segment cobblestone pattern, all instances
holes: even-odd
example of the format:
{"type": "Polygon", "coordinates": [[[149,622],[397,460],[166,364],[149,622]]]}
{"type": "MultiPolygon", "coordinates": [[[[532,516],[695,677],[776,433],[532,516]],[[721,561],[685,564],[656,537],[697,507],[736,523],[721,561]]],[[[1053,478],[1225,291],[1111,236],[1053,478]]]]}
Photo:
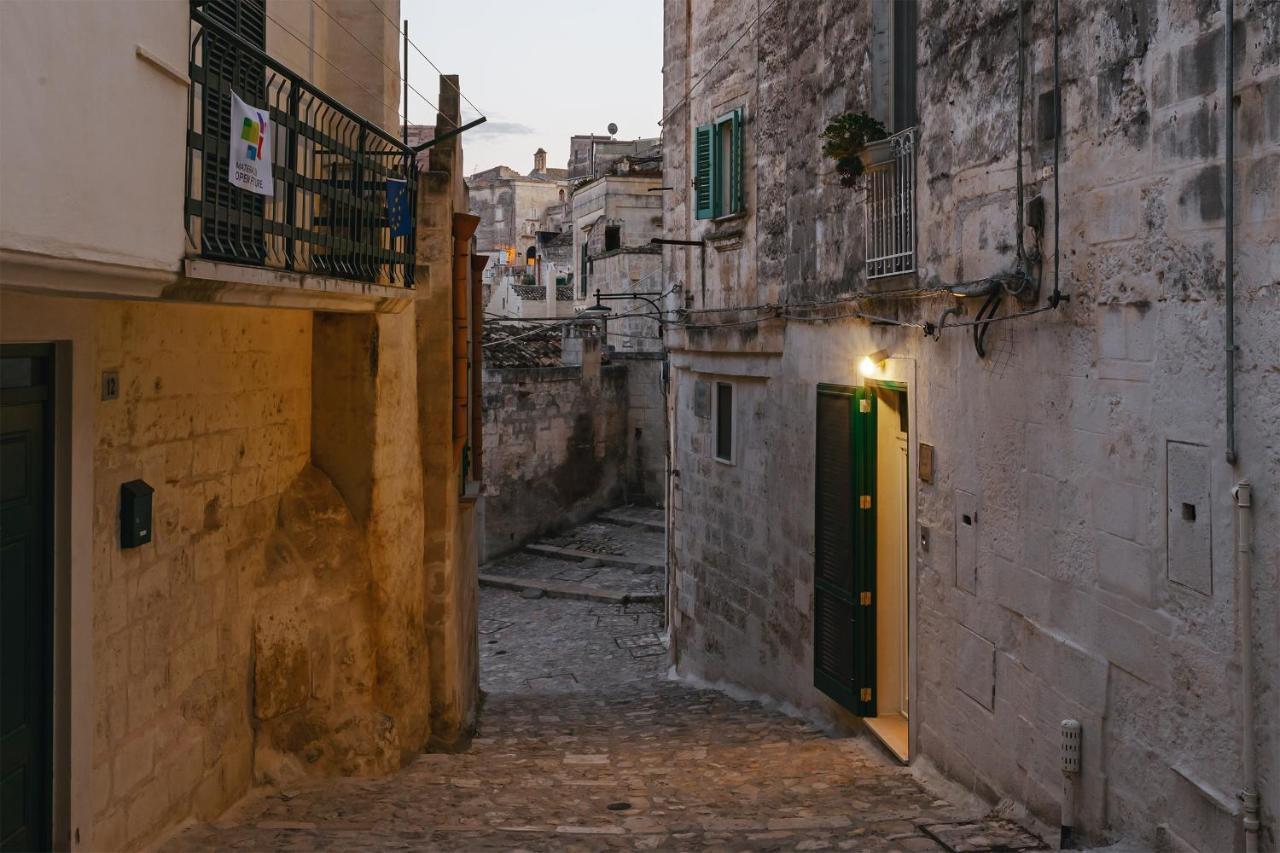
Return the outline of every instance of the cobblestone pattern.
{"type": "Polygon", "coordinates": [[[600,554],[604,557],[608,555],[622,555],[651,560],[656,566],[665,564],[665,550],[663,533],[640,526],[626,526],[597,519],[580,525],[560,536],[546,538],[542,541],[547,544],[600,554]]]}
{"type": "Polygon", "coordinates": [[[891,764],[861,739],[832,739],[807,724],[750,703],[662,679],[667,657],[652,629],[658,615],[650,608],[558,600],[526,600],[513,593],[486,589],[481,596],[482,680],[488,695],[481,729],[466,753],[422,755],[395,777],[374,780],[344,779],[255,795],[214,824],[193,827],[161,848],[170,851],[225,849],[448,849],[597,850],[602,849],[941,850],[919,826],[971,817],[926,793],[904,769],[891,764]]]}

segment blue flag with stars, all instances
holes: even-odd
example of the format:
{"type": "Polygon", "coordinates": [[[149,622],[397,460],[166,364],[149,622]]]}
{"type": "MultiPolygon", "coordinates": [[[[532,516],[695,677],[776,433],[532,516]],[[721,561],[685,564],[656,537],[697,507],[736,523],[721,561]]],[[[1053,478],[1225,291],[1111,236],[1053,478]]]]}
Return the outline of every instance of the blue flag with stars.
{"type": "Polygon", "coordinates": [[[387,219],[391,237],[398,237],[410,235],[412,219],[409,208],[409,194],[407,190],[407,181],[396,179],[387,179],[386,187],[387,219]]]}

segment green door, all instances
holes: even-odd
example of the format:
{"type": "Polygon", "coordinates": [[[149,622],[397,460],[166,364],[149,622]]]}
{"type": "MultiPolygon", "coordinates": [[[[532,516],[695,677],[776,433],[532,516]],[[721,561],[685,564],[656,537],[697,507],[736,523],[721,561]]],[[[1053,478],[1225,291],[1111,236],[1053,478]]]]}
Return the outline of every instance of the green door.
{"type": "Polygon", "coordinates": [[[48,347],[0,346],[0,850],[42,850],[51,847],[52,757],[52,647],[51,446],[50,387],[51,351],[48,347]]]}
{"type": "Polygon", "coordinates": [[[820,384],[817,397],[814,598],[814,685],[859,716],[875,716],[875,666],[874,577],[876,397],[865,389],[820,384]]]}

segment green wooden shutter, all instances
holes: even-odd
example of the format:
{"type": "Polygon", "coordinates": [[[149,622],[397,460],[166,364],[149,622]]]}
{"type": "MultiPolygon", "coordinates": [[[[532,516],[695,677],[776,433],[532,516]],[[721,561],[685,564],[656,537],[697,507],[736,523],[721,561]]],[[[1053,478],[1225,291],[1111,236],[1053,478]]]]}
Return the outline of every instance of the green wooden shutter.
{"type": "Polygon", "coordinates": [[[814,597],[814,685],[848,709],[862,716],[875,716],[874,597],[874,517],[875,397],[866,390],[820,386],[818,393],[816,463],[814,597]]]}
{"type": "Polygon", "coordinates": [[[732,132],[730,174],[730,203],[731,209],[725,213],[737,213],[745,210],[743,188],[743,152],[744,148],[743,113],[741,109],[735,109],[732,115],[732,132]]]}
{"type": "Polygon", "coordinates": [[[695,158],[694,175],[695,187],[694,191],[696,214],[696,219],[711,219],[714,215],[713,206],[714,197],[713,176],[715,171],[713,167],[714,137],[712,125],[705,125],[697,128],[695,134],[695,158]]]}

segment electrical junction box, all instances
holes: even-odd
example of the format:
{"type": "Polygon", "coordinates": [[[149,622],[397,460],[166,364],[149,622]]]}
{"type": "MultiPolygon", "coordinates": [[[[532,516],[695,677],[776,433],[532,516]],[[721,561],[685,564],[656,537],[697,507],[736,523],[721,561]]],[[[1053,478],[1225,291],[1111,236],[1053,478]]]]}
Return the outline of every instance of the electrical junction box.
{"type": "Polygon", "coordinates": [[[143,480],[132,480],[121,485],[120,518],[120,535],[122,548],[133,548],[152,542],[152,510],[154,489],[143,480]]]}

